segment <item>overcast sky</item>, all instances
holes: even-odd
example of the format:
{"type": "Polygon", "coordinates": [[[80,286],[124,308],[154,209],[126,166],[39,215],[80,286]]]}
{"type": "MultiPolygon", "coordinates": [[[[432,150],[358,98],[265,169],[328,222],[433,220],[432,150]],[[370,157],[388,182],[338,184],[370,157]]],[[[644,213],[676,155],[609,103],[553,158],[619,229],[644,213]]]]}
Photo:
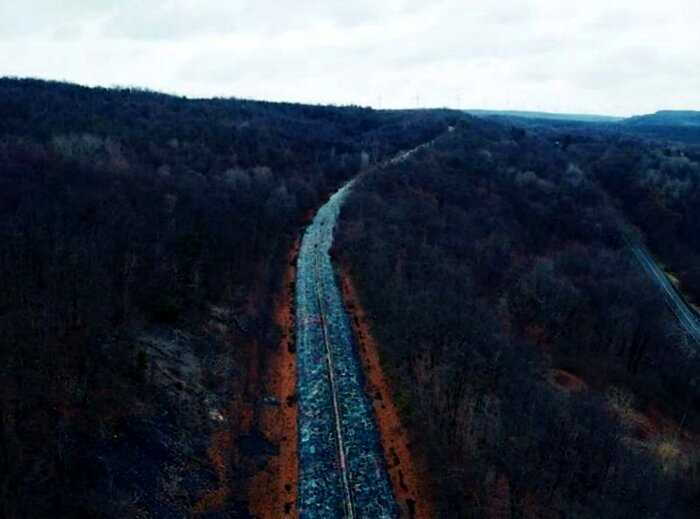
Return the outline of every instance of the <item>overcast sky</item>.
{"type": "Polygon", "coordinates": [[[445,106],[465,108],[519,109],[626,115],[661,109],[700,109],[700,0],[590,0],[575,2],[556,0],[422,1],[405,0],[0,0],[0,75],[60,79],[91,85],[139,86],[189,96],[226,96],[319,103],[356,104],[386,107],[445,106]]]}

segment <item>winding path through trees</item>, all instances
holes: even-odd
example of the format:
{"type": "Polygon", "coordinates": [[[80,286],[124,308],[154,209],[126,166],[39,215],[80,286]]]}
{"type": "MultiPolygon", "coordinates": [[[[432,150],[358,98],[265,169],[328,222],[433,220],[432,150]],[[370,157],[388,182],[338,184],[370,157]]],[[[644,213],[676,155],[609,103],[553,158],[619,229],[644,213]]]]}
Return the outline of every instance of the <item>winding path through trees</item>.
{"type": "MultiPolygon", "coordinates": [[[[303,237],[297,263],[296,295],[297,369],[299,456],[298,509],[301,518],[367,518],[378,519],[398,517],[399,513],[389,477],[371,402],[365,392],[365,380],[350,321],[344,305],[329,253],[333,240],[333,233],[341,207],[358,176],[340,188],[319,210],[303,237]]],[[[434,140],[407,151],[402,152],[380,164],[379,169],[404,161],[419,150],[431,146],[434,140]]]]}
{"type": "Polygon", "coordinates": [[[657,264],[647,249],[639,243],[633,243],[630,245],[633,253],[646,273],[660,289],[669,307],[676,317],[682,327],[694,341],[696,345],[700,346],[700,323],[695,313],[682,298],[676,289],[671,283],[663,270],[657,264]]]}
{"type": "Polygon", "coordinates": [[[353,180],[336,193],[319,211],[304,235],[298,259],[296,294],[299,448],[299,511],[302,518],[368,517],[380,519],[396,517],[397,511],[370,402],[364,392],[364,380],[348,317],[344,308],[329,253],[333,238],[333,231],[340,208],[352,184],[353,180]]]}

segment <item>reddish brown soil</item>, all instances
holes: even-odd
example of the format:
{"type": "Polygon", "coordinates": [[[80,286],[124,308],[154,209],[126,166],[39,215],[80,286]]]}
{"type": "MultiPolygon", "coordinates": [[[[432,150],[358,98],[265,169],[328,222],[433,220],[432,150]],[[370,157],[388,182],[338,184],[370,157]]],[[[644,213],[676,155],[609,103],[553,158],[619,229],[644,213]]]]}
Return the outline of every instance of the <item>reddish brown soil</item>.
{"type": "Polygon", "coordinates": [[[281,339],[276,349],[271,355],[262,375],[262,385],[264,394],[274,397],[279,405],[263,404],[258,417],[258,426],[267,439],[279,447],[279,454],[270,458],[265,467],[252,478],[249,488],[249,506],[252,514],[262,519],[294,518],[298,516],[296,505],[298,468],[297,447],[296,365],[294,329],[294,307],[293,302],[296,258],[298,253],[299,245],[298,240],[288,255],[288,265],[284,278],[283,287],[275,305],[275,319],[281,330],[281,339]]]}
{"type": "Polygon", "coordinates": [[[342,290],[347,309],[350,313],[354,331],[358,340],[361,358],[367,382],[366,392],[371,395],[387,465],[394,492],[404,518],[429,519],[434,517],[432,494],[429,487],[426,466],[411,449],[410,437],[401,423],[398,411],[393,399],[393,392],[380,364],[377,344],[371,333],[369,321],[361,305],[356,290],[348,273],[342,272],[342,290]]]}
{"type": "Polygon", "coordinates": [[[203,495],[195,505],[192,512],[197,515],[209,512],[213,512],[220,511],[223,507],[231,492],[228,476],[228,461],[230,457],[231,449],[231,441],[232,435],[229,430],[222,429],[215,432],[212,436],[210,446],[207,450],[209,460],[213,466],[217,477],[218,485],[203,495]]]}
{"type": "Polygon", "coordinates": [[[562,369],[553,369],[550,374],[550,379],[552,383],[561,388],[571,392],[580,392],[588,389],[588,386],[584,380],[577,376],[569,372],[562,369]]]}

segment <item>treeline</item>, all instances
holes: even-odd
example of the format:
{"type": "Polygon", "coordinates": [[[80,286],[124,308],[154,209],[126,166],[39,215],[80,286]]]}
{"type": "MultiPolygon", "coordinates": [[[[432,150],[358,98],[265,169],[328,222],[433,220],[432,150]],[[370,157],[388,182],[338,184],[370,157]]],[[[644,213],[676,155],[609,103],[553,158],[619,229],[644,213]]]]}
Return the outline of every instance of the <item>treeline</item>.
{"type": "Polygon", "coordinates": [[[279,287],[287,252],[303,219],[330,192],[361,169],[401,149],[412,147],[442,132],[455,115],[448,112],[380,112],[357,107],[339,108],[251,102],[233,99],[191,100],[136,90],[89,89],[73,85],[29,80],[0,79],[0,404],[0,516],[9,517],[66,516],[63,506],[71,506],[86,484],[74,462],[78,444],[99,432],[99,417],[108,414],[104,401],[92,397],[120,387],[122,391],[111,401],[128,410],[150,395],[139,382],[149,362],[111,337],[133,326],[151,323],[196,328],[209,305],[218,304],[236,310],[236,322],[261,343],[272,343],[276,333],[270,317],[273,296],[279,287]],[[90,416],[97,420],[77,427],[90,416]]]}
{"type": "Polygon", "coordinates": [[[642,230],[650,246],[678,275],[683,285],[696,299],[700,300],[700,218],[698,212],[700,205],[700,145],[695,145],[653,142],[621,137],[614,139],[606,139],[597,136],[586,139],[571,137],[570,154],[592,171],[599,182],[617,200],[631,221],[642,230]]]}
{"type": "Polygon", "coordinates": [[[519,128],[510,128],[474,119],[405,162],[379,170],[363,178],[349,198],[338,227],[337,252],[357,281],[378,337],[385,366],[392,376],[397,398],[416,445],[425,454],[434,480],[439,517],[589,518],[693,517],[700,497],[697,456],[666,437],[642,440],[632,417],[638,417],[653,402],[661,402],[675,419],[697,424],[698,394],[695,385],[698,363],[676,348],[672,323],[659,296],[626,250],[620,231],[623,220],[591,174],[577,165],[560,143],[519,128]],[[677,456],[658,455],[671,444],[677,456]]]}

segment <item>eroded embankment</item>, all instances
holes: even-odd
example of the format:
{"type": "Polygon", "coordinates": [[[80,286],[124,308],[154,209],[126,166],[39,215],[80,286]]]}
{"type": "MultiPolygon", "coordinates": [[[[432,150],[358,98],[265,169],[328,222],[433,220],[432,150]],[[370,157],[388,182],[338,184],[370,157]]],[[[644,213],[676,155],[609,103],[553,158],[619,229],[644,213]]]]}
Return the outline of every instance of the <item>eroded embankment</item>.
{"type": "Polygon", "coordinates": [[[408,431],[402,426],[397,408],[393,398],[393,391],[380,363],[377,344],[370,330],[370,324],[359,298],[351,277],[344,268],[341,273],[343,299],[351,319],[367,384],[366,390],[371,399],[376,417],[383,449],[394,493],[401,510],[402,517],[420,519],[430,519],[435,517],[428,476],[424,464],[412,450],[408,431]]]}
{"type": "Polygon", "coordinates": [[[295,266],[299,248],[299,239],[289,253],[282,288],[275,304],[274,319],[280,329],[281,335],[275,351],[270,354],[268,362],[263,372],[261,386],[266,396],[259,414],[259,427],[264,436],[272,443],[278,447],[278,452],[269,457],[265,466],[250,480],[249,501],[250,512],[261,519],[296,518],[298,514],[296,505],[298,468],[297,445],[296,368],[294,326],[294,285],[296,270],[295,266]]]}

